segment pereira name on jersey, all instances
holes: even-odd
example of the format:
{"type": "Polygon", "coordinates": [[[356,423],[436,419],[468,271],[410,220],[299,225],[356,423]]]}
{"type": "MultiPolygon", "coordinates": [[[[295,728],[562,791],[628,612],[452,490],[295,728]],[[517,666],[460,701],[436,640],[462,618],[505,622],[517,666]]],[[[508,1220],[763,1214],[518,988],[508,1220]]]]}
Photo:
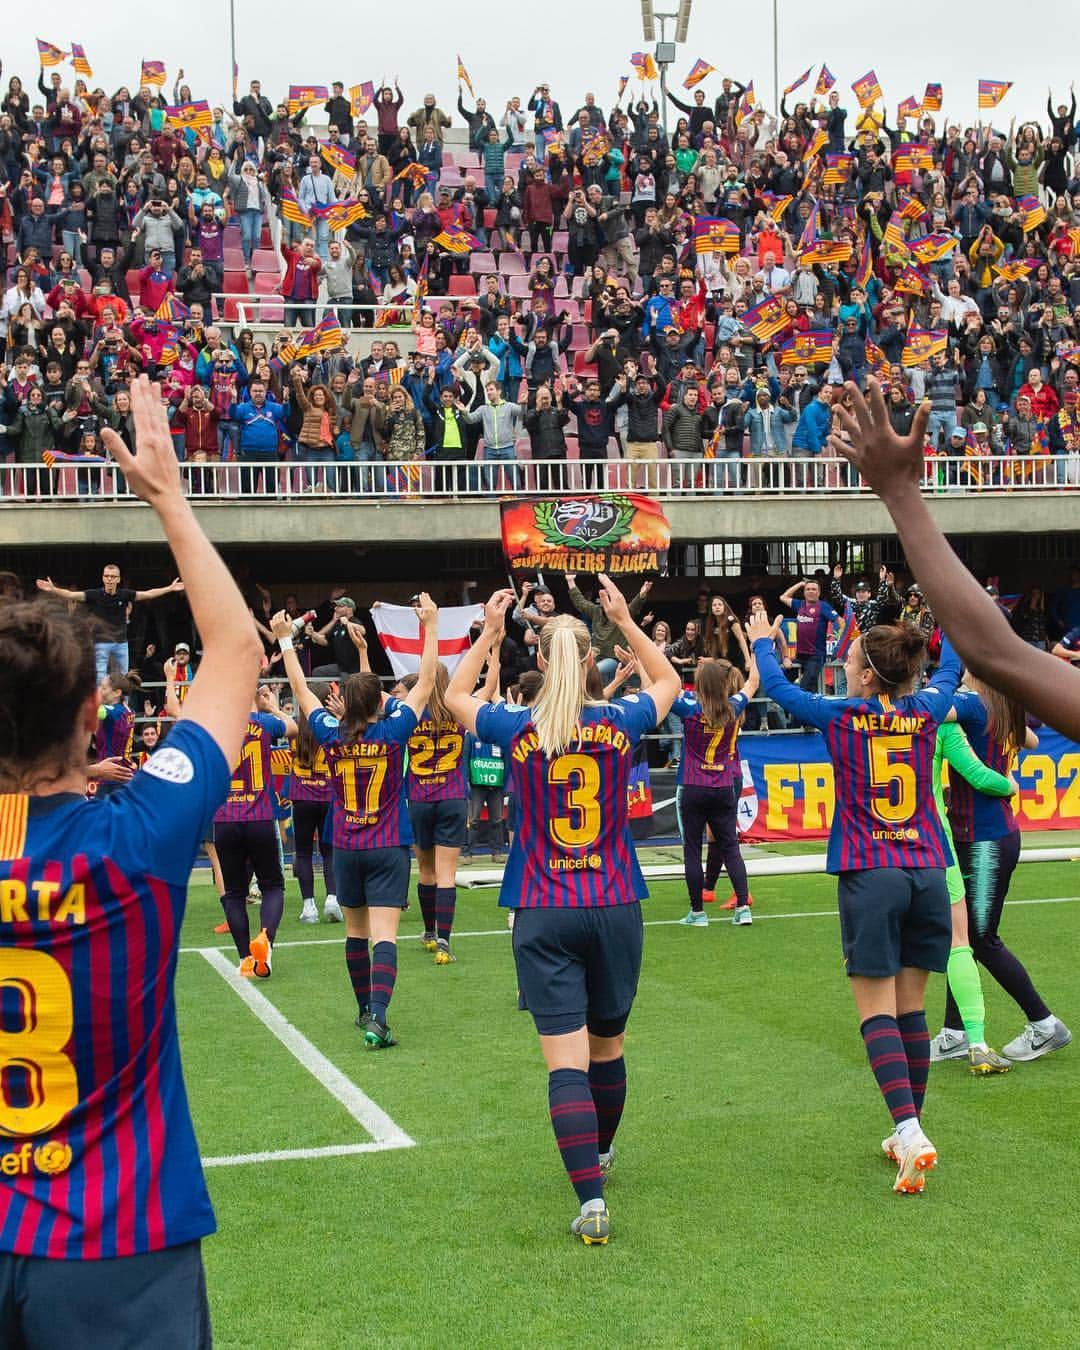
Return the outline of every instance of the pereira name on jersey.
{"type": "Polygon", "coordinates": [[[217,823],[273,820],[275,809],[271,761],[272,741],[286,735],[286,723],[278,716],[256,711],[249,716],[239,761],[230,780],[228,796],[214,818],[217,823]]]}
{"type": "Polygon", "coordinates": [[[0,1251],[69,1260],[110,1258],[153,1251],[198,1239],[215,1229],[181,1074],[173,991],[178,941],[190,872],[207,824],[228,789],[229,769],[213,740],[196,724],[182,721],[133,779],[94,804],[73,793],[46,797],[0,796],[0,1007],[3,1013],[0,1095],[0,1251]]]}
{"type": "Polygon", "coordinates": [[[913,695],[891,699],[883,694],[863,698],[829,699],[803,691],[789,683],[774,654],[771,639],[759,639],[753,644],[765,694],[821,731],[834,768],[835,806],[827,853],[827,872],[889,868],[945,868],[954,861],[933,798],[936,728],[948,713],[961,671],[955,654],[946,642],[933,684],[913,695]]]}
{"type": "Polygon", "coordinates": [[[648,895],[628,827],[627,792],[635,745],[656,725],[655,703],[643,692],[582,710],[578,737],[564,752],[550,759],[540,747],[530,710],[486,704],[477,713],[477,735],[507,750],[518,811],[517,829],[504,875],[499,904],[508,907],[596,907],[630,903],[648,895]]]}
{"type": "Polygon", "coordinates": [[[406,703],[394,703],[393,710],[365,730],[361,741],[346,743],[341,740],[338,720],[320,708],[308,718],[313,734],[325,751],[333,792],[332,837],[333,847],[354,850],[411,845],[412,835],[405,797],[405,747],[418,719],[406,703]]]}
{"type": "MultiPolygon", "coordinates": [[[[996,840],[1018,829],[1010,798],[993,798],[977,791],[959,774],[951,774],[949,781],[948,818],[956,843],[969,843],[996,840]]],[[[964,690],[957,693],[953,703],[958,723],[966,733],[973,750],[986,765],[1005,776],[1012,771],[1012,755],[1001,748],[989,735],[987,707],[976,693],[964,690]]]]}
{"type": "Polygon", "coordinates": [[[708,722],[695,695],[685,692],[673,703],[672,712],[683,721],[683,746],[676,783],[687,786],[727,787],[741,782],[741,764],[737,747],[741,719],[749,701],[743,693],[736,693],[729,701],[731,720],[723,726],[717,727],[708,722]]]}
{"type": "Polygon", "coordinates": [[[442,800],[463,799],[467,796],[465,754],[465,729],[453,719],[437,720],[429,716],[426,709],[423,718],[419,721],[408,742],[408,797],[411,802],[429,802],[442,800]]]}

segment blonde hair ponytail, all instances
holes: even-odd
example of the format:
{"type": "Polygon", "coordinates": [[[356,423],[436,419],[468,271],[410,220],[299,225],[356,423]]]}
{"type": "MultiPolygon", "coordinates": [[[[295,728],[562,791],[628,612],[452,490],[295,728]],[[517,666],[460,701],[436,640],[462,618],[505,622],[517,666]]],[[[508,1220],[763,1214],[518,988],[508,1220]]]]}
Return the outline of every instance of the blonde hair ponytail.
{"type": "Polygon", "coordinates": [[[539,696],[533,706],[533,720],[542,750],[550,757],[563,752],[573,739],[585,698],[585,664],[590,648],[589,634],[582,621],[560,614],[545,624],[540,632],[539,647],[545,666],[544,682],[539,696]]]}

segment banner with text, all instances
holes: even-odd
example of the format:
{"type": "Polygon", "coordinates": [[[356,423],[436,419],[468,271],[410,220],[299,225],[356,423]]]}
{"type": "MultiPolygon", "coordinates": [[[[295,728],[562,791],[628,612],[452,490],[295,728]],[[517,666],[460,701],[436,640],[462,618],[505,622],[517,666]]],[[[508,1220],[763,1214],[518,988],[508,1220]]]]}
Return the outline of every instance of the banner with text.
{"type": "MultiPolygon", "coordinates": [[[[738,813],[740,835],[748,842],[826,838],[834,811],[834,774],[820,735],[816,732],[773,736],[752,734],[740,737],[739,748],[743,766],[743,780],[738,813]]],[[[1021,753],[1015,774],[1020,790],[1012,802],[1021,830],[1080,829],[1080,746],[1045,727],[1039,731],[1040,747],[1021,753]]]]}
{"type": "Polygon", "coordinates": [[[577,573],[641,573],[665,570],[670,539],[670,526],[658,502],[640,494],[601,494],[507,502],[501,505],[501,526],[504,553],[510,570],[547,570],[577,573]]]}

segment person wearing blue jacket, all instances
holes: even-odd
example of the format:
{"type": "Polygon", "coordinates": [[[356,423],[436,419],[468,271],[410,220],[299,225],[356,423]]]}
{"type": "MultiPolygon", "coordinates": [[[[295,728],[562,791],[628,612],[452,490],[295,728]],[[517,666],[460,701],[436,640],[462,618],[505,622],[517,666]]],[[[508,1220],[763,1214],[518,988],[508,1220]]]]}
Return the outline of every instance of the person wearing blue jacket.
{"type": "Polygon", "coordinates": [[[792,437],[792,455],[799,458],[820,456],[825,448],[831,428],[831,387],[823,383],[819,386],[815,397],[804,406],[792,437]]]}
{"type": "Polygon", "coordinates": [[[240,492],[245,495],[252,495],[256,490],[257,464],[277,461],[279,434],[285,430],[286,409],[283,405],[267,398],[267,387],[263,380],[256,378],[249,383],[246,400],[229,406],[228,418],[239,426],[237,457],[242,467],[240,473],[240,492]]]}

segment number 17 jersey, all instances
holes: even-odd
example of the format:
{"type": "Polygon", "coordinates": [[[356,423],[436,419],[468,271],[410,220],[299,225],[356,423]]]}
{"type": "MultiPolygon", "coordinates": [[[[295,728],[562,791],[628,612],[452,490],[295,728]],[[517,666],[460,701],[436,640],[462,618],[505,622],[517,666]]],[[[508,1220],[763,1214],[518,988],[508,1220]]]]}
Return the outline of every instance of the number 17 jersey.
{"type": "Polygon", "coordinates": [[[477,737],[506,749],[518,814],[518,827],[504,874],[499,903],[509,908],[598,907],[632,903],[648,895],[629,831],[627,791],[634,750],[643,735],[656,726],[656,707],[650,695],[642,693],[581,709],[578,734],[564,752],[549,759],[540,747],[530,708],[512,710],[502,705],[485,705],[477,713],[477,737]]]}

